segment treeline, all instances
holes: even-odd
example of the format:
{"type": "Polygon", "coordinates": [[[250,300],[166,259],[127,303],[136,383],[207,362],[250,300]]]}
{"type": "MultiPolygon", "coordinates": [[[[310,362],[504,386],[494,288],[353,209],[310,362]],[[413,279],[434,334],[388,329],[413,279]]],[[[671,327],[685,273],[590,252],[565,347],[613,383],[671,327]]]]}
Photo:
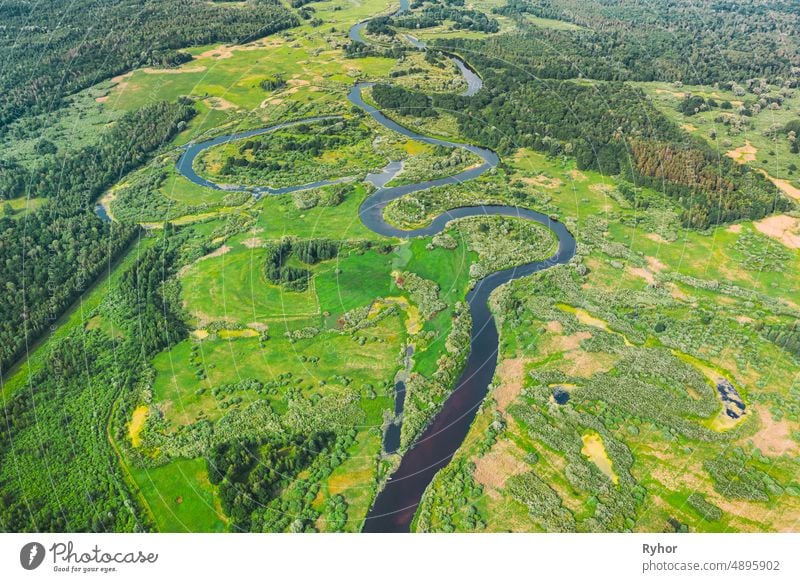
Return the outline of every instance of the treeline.
{"type": "Polygon", "coordinates": [[[491,40],[460,42],[458,48],[482,74],[485,88],[470,98],[449,94],[436,94],[432,99],[421,93],[397,87],[375,85],[372,95],[382,108],[417,115],[432,115],[435,108],[458,112],[460,131],[468,139],[506,153],[521,147],[529,147],[553,156],[566,155],[575,157],[579,169],[593,169],[609,175],[621,174],[642,185],[648,185],[669,195],[682,207],[684,226],[703,229],[716,224],[743,219],[758,219],[772,212],[789,209],[791,205],[768,180],[718,153],[706,143],[689,135],[653,106],[641,90],[623,82],[590,82],[540,78],[520,72],[520,64],[526,62],[513,51],[502,52],[503,45],[491,40]]]}
{"type": "Polygon", "coordinates": [[[81,327],[50,347],[44,365],[30,377],[28,383],[6,399],[0,431],[0,527],[5,531],[141,531],[152,528],[123,474],[109,437],[113,429],[119,441],[124,438],[132,404],[138,396],[137,386],[147,379],[149,361],[155,354],[183,337],[184,329],[177,315],[179,308],[177,289],[165,284],[176,271],[182,238],[167,225],[161,239],[151,246],[123,273],[110,301],[114,315],[113,322],[121,332],[114,339],[101,331],[81,327]]]}
{"type": "Polygon", "coordinates": [[[800,322],[795,322],[788,324],[767,324],[763,322],[756,323],[756,328],[762,336],[780,347],[785,349],[800,360],[800,322]]]}
{"type": "Polygon", "coordinates": [[[324,260],[335,258],[338,254],[339,246],[337,242],[326,239],[310,239],[293,241],[289,238],[284,238],[279,242],[271,243],[266,248],[266,255],[264,271],[267,279],[272,283],[294,291],[306,291],[312,272],[307,269],[284,264],[293,253],[303,263],[312,265],[324,260]]]}
{"type": "Polygon", "coordinates": [[[250,0],[243,6],[230,6],[197,0],[52,0],[45,6],[24,2],[3,3],[0,7],[0,61],[14,66],[4,66],[0,78],[0,130],[23,115],[50,111],[59,107],[66,96],[108,78],[142,66],[173,66],[192,58],[178,50],[184,47],[219,42],[243,42],[297,25],[297,18],[277,0],[250,0]]]}
{"type": "Polygon", "coordinates": [[[615,79],[681,81],[691,84],[708,84],[719,81],[744,81],[753,77],[767,77],[774,81],[783,80],[796,86],[799,80],[796,68],[800,65],[800,14],[794,1],[766,3],[757,0],[729,1],[704,0],[688,3],[672,2],[654,3],[643,0],[623,0],[611,3],[594,0],[509,0],[505,6],[495,9],[496,13],[516,18],[524,27],[531,28],[525,21],[525,14],[569,22],[582,26],[584,30],[567,31],[539,27],[525,35],[503,39],[497,42],[517,42],[526,45],[523,58],[550,72],[547,76],[564,78],[579,73],[590,78],[610,80],[615,79]]]}
{"type": "Polygon", "coordinates": [[[409,29],[418,29],[429,28],[441,25],[447,20],[453,22],[452,28],[459,30],[469,30],[493,33],[499,31],[499,24],[496,19],[490,17],[480,11],[437,4],[426,4],[421,11],[409,13],[394,17],[391,21],[394,26],[409,29]]]}
{"type": "Polygon", "coordinates": [[[315,458],[326,451],[334,442],[334,434],[322,433],[308,437],[302,436],[274,437],[263,442],[244,440],[222,443],[213,448],[207,459],[209,479],[212,484],[220,486],[218,490],[223,510],[237,529],[250,532],[252,514],[265,506],[280,493],[281,489],[291,483],[300,472],[308,467],[315,458]]]}
{"type": "Polygon", "coordinates": [[[662,191],[678,201],[682,208],[682,222],[686,227],[703,229],[713,225],[745,219],[760,219],[766,215],[791,209],[793,205],[790,199],[780,195],[772,184],[746,166],[737,164],[706,146],[633,139],[629,141],[632,164],[623,166],[623,173],[630,181],[662,191]]]}
{"type": "Polygon", "coordinates": [[[44,206],[19,221],[0,217],[0,279],[4,285],[0,308],[0,369],[4,374],[10,364],[23,354],[25,347],[38,336],[80,295],[119,252],[128,245],[135,231],[132,226],[103,224],[92,212],[92,204],[100,194],[145,160],[148,154],[170,140],[195,111],[188,100],[175,103],[159,102],[125,116],[95,145],[49,159],[32,173],[16,166],[6,173],[3,183],[17,189],[21,183],[24,190],[2,191],[1,198],[11,198],[23,195],[50,198],[44,206]]]}
{"type": "Polygon", "coordinates": [[[405,89],[399,86],[383,84],[377,84],[372,87],[372,95],[374,99],[382,108],[397,112],[403,115],[412,115],[418,117],[434,117],[438,114],[432,106],[432,101],[430,97],[422,93],[405,89]]]}

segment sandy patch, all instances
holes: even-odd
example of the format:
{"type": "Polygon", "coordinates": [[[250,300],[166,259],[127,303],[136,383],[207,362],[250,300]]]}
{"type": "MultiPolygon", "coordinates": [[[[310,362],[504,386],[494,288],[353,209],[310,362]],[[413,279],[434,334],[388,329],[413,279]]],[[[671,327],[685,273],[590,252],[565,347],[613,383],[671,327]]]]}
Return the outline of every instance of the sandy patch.
{"type": "Polygon", "coordinates": [[[649,239],[657,243],[662,244],[669,244],[669,241],[668,241],[658,234],[656,233],[648,233],[644,236],[649,239]]]}
{"type": "Polygon", "coordinates": [[[610,184],[600,183],[589,185],[589,189],[594,192],[606,194],[614,190],[614,186],[610,184]]]}
{"type": "Polygon", "coordinates": [[[616,363],[618,358],[611,354],[592,352],[586,352],[581,349],[565,353],[563,360],[557,368],[570,377],[588,378],[598,373],[610,371],[616,363]]]}
{"type": "Polygon", "coordinates": [[[205,329],[196,329],[191,332],[191,334],[194,338],[202,340],[209,336],[209,332],[205,329]]]}
{"type": "Polygon", "coordinates": [[[667,94],[682,99],[686,97],[686,92],[672,91],[660,88],[655,90],[656,95],[657,94],[667,94]]]}
{"type": "Polygon", "coordinates": [[[742,232],[742,225],[740,224],[732,224],[734,225],[730,225],[726,230],[728,232],[737,234],[742,232]]]}
{"type": "Polygon", "coordinates": [[[551,333],[559,333],[559,334],[563,332],[563,326],[558,320],[548,321],[545,327],[546,330],[551,333]]]}
{"type": "Polygon", "coordinates": [[[794,185],[787,180],[779,179],[773,177],[763,170],[759,171],[767,178],[779,189],[788,196],[796,200],[800,200],[800,188],[795,187],[794,185]]]}
{"type": "Polygon", "coordinates": [[[667,269],[666,265],[657,259],[653,257],[646,257],[646,261],[650,270],[656,273],[659,273],[667,269]]]}
{"type": "Polygon", "coordinates": [[[227,245],[223,245],[218,248],[204,256],[199,258],[198,261],[212,258],[217,257],[223,255],[227,253],[231,250],[231,247],[227,245]]]}
{"type": "Polygon", "coordinates": [[[563,182],[557,178],[552,178],[542,174],[535,177],[527,177],[521,179],[524,183],[537,186],[548,189],[555,189],[563,185],[563,182]]]}
{"type": "Polygon", "coordinates": [[[627,270],[630,274],[644,279],[647,283],[651,285],[655,283],[655,278],[653,273],[647,269],[639,267],[631,268],[629,267],[627,270]]]}
{"type": "Polygon", "coordinates": [[[760,449],[764,455],[779,456],[785,454],[796,456],[800,450],[800,443],[792,439],[792,431],[798,429],[785,419],[775,420],[767,407],[762,405],[754,407],[760,423],[760,430],[750,438],[754,446],[760,449]]]}
{"type": "Polygon", "coordinates": [[[128,85],[127,79],[131,78],[132,72],[126,73],[112,78],[111,81],[114,85],[114,89],[121,91],[125,89],[128,85]]]}
{"type": "Polygon", "coordinates": [[[669,283],[669,290],[672,297],[677,300],[684,301],[689,301],[691,300],[690,296],[683,291],[674,283],[669,283]]]}
{"type": "Polygon", "coordinates": [[[503,413],[510,404],[514,402],[521,392],[524,382],[524,368],[528,360],[523,358],[516,358],[503,360],[498,367],[497,372],[501,384],[494,391],[494,398],[497,403],[498,410],[503,413]]]}
{"type": "Polygon", "coordinates": [[[754,223],[755,228],[760,232],[777,240],[789,248],[794,249],[800,248],[800,218],[796,218],[786,215],[773,215],[754,223]]]}
{"type": "Polygon", "coordinates": [[[233,52],[232,48],[227,46],[222,45],[206,51],[200,54],[197,58],[212,58],[216,60],[220,60],[229,58],[233,56],[233,52]]]}
{"type": "Polygon", "coordinates": [[[227,110],[236,109],[239,107],[231,102],[223,98],[219,97],[209,97],[203,101],[212,109],[219,110],[227,110]]]}
{"type": "Polygon", "coordinates": [[[587,180],[587,176],[583,173],[576,169],[568,171],[567,174],[571,180],[578,182],[582,182],[587,180]]]}
{"type": "Polygon", "coordinates": [[[746,141],[745,145],[729,151],[724,154],[738,163],[742,164],[756,160],[757,148],[751,145],[749,141],[746,141]]]}
{"type": "Polygon", "coordinates": [[[256,330],[262,332],[267,330],[268,329],[268,325],[263,323],[257,322],[251,322],[247,324],[248,327],[256,330]]]}
{"type": "Polygon", "coordinates": [[[686,123],[681,125],[681,127],[685,130],[689,132],[693,132],[697,131],[697,127],[690,123],[686,123]]]}
{"type": "Polygon", "coordinates": [[[261,239],[257,237],[252,237],[254,238],[249,238],[242,241],[243,245],[248,248],[260,248],[265,246],[265,242],[261,239]]]}
{"type": "Polygon", "coordinates": [[[101,103],[108,101],[109,97],[109,95],[103,95],[105,96],[96,97],[95,100],[96,102],[101,103]]]}
{"type": "Polygon", "coordinates": [[[119,84],[123,82],[124,80],[129,78],[132,74],[132,72],[128,72],[114,77],[110,81],[115,84],[119,84]]]}
{"type": "Polygon", "coordinates": [[[564,336],[555,336],[552,343],[555,349],[554,351],[567,351],[574,350],[580,347],[581,342],[592,337],[592,334],[586,331],[581,331],[572,335],[564,336]]]}
{"type": "Polygon", "coordinates": [[[499,491],[503,489],[508,479],[516,475],[526,472],[529,467],[522,459],[524,453],[510,440],[501,440],[494,445],[490,451],[481,457],[474,459],[475,467],[473,475],[474,479],[483,486],[486,493],[489,497],[496,499],[500,497],[499,491]]]}
{"type": "Polygon", "coordinates": [[[265,99],[260,105],[260,108],[266,108],[269,106],[275,106],[279,105],[283,103],[283,99],[277,98],[267,98],[269,99],[265,99]]]}

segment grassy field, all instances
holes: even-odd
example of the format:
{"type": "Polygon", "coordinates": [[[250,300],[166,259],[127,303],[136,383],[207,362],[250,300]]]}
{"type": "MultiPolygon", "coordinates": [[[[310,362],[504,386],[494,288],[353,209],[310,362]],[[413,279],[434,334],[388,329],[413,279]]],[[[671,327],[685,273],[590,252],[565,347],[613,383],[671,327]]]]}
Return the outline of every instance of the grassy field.
{"type": "Polygon", "coordinates": [[[157,531],[178,533],[193,532],[226,532],[227,522],[215,493],[215,488],[209,483],[205,459],[201,459],[181,460],[153,469],[136,469],[132,472],[135,480],[156,519],[157,531]]]}

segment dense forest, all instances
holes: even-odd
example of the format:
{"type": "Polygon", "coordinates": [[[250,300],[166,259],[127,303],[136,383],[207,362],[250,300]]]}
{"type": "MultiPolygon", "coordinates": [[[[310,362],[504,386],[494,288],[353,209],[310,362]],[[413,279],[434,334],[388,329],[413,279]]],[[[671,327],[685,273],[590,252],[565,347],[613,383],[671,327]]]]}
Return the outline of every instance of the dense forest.
{"type": "MultiPolygon", "coordinates": [[[[786,210],[792,206],[766,178],[736,164],[702,140],[693,137],[655,108],[642,91],[624,82],[635,80],[690,80],[730,87],[740,78],[711,57],[713,50],[699,42],[691,46],[701,54],[705,68],[680,69],[692,63],[683,53],[657,45],[659,26],[695,30],[698,20],[682,25],[683,19],[691,20],[681,7],[675,18],[667,18],[665,5],[658,4],[653,14],[642,15],[642,3],[631,0],[628,14],[608,4],[582,3],[571,12],[569,2],[512,0],[496,12],[517,19],[521,32],[477,39],[451,39],[435,41],[434,47],[463,55],[484,78],[484,89],[470,99],[445,93],[433,96],[388,85],[375,85],[372,95],[380,106],[409,116],[436,116],[434,108],[457,112],[462,135],[507,154],[520,147],[530,147],[554,155],[575,156],[579,169],[594,169],[610,175],[620,174],[636,184],[652,186],[670,196],[680,208],[683,225],[701,230],[716,224],[743,219],[759,219],[773,212],[786,210]],[[540,28],[523,23],[527,15],[564,20],[581,25],[594,22],[593,31],[540,28]],[[657,33],[642,39],[630,35],[651,29],[639,26],[638,18],[656,28],[657,33]]],[[[743,69],[740,76],[786,74],[779,82],[792,87],[797,70],[791,56],[779,50],[773,56],[781,62],[772,66],[773,60],[748,58],[745,64],[766,63],[765,69],[743,69]]],[[[744,20],[760,31],[761,17],[750,18],[750,10],[736,9],[720,15],[720,28],[730,34],[744,20]]],[[[730,102],[717,103],[694,97],[681,104],[686,111],[706,107],[731,108],[730,102]]],[[[785,26],[793,27],[798,19],[789,17],[785,26]]],[[[670,29],[668,37],[684,37],[670,29]]],[[[742,80],[742,91],[753,83],[742,80]]],[[[774,18],[763,17],[774,25],[774,18]]]]}
{"type": "Polygon", "coordinates": [[[696,84],[735,80],[741,82],[753,77],[766,77],[773,81],[780,79],[797,86],[800,60],[800,4],[795,0],[782,0],[767,3],[757,0],[732,1],[696,0],[689,2],[651,2],[644,0],[622,0],[614,2],[575,0],[509,0],[497,13],[514,17],[524,25],[527,15],[566,21],[586,28],[578,31],[555,30],[526,26],[528,32],[518,36],[494,39],[496,44],[517,43],[517,56],[551,73],[547,76],[572,77],[578,74],[597,79],[665,80],[696,84]]]}
{"type": "MultiPolygon", "coordinates": [[[[437,94],[431,101],[433,107],[463,113],[458,116],[460,131],[470,139],[507,153],[521,147],[530,147],[549,154],[575,156],[579,169],[593,169],[611,175],[622,174],[635,183],[650,186],[672,197],[682,208],[683,223],[688,227],[704,229],[712,225],[744,218],[756,219],[790,208],[793,203],[778,194],[776,188],[762,176],[736,164],[703,142],[688,135],[656,109],[637,88],[618,82],[589,84],[570,81],[538,79],[520,76],[515,66],[506,66],[502,60],[475,55],[473,62],[484,73],[485,89],[471,98],[437,94]]],[[[397,87],[375,85],[372,95],[382,108],[417,117],[431,99],[424,94],[397,87]]]]}
{"type": "Polygon", "coordinates": [[[52,0],[42,3],[25,0],[15,0],[0,4],[0,62],[4,63],[0,73],[0,132],[16,119],[28,113],[40,113],[58,108],[64,97],[107,78],[141,66],[172,66],[190,59],[189,55],[178,50],[184,47],[219,42],[245,42],[296,25],[297,18],[277,0],[248,0],[244,6],[191,0],[52,0]]]}
{"type": "Polygon", "coordinates": [[[114,322],[122,328],[116,341],[98,330],[77,329],[50,349],[44,366],[30,378],[31,389],[23,389],[14,393],[3,410],[3,421],[0,425],[0,527],[4,531],[139,531],[150,527],[125,477],[110,440],[114,408],[124,417],[130,411],[119,405],[137,396],[136,385],[147,374],[149,357],[181,338],[184,333],[174,297],[163,284],[175,271],[183,237],[167,228],[162,238],[144,251],[134,264],[123,273],[113,303],[118,315],[114,322]],[[49,467],[58,467],[54,474],[49,467]]]}
{"type": "Polygon", "coordinates": [[[0,278],[5,286],[0,310],[0,369],[5,370],[47,326],[57,319],[68,305],[92,283],[109,261],[127,245],[135,231],[131,226],[105,224],[92,213],[92,203],[101,193],[146,159],[148,154],[169,141],[194,113],[191,102],[184,100],[177,103],[158,102],[125,116],[93,146],[49,158],[30,174],[17,165],[7,168],[3,185],[12,189],[0,192],[0,198],[12,198],[20,196],[47,197],[50,201],[37,211],[18,221],[8,217],[0,218],[0,278]]]}

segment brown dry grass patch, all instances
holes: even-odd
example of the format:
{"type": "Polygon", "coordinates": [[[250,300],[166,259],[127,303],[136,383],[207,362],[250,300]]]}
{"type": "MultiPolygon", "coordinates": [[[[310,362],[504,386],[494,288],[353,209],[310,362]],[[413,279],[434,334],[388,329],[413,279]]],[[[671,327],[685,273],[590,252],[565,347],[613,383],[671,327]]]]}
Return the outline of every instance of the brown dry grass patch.
{"type": "Polygon", "coordinates": [[[521,392],[524,383],[525,365],[529,360],[522,358],[504,359],[498,367],[498,374],[500,381],[500,385],[494,390],[494,398],[497,403],[498,410],[503,414],[510,404],[514,402],[521,392]]]}
{"type": "Polygon", "coordinates": [[[746,141],[744,145],[729,151],[724,154],[736,162],[742,164],[756,160],[757,148],[752,145],[749,141],[746,141]]]}
{"type": "Polygon", "coordinates": [[[774,215],[763,219],[754,223],[755,228],[760,232],[777,240],[792,250],[800,248],[800,218],[796,218],[786,215],[774,215]]]}
{"type": "Polygon", "coordinates": [[[574,377],[588,378],[598,373],[610,371],[614,366],[619,358],[615,355],[599,352],[586,352],[582,350],[576,350],[564,354],[564,360],[556,367],[569,376],[574,377]]]}
{"type": "Polygon", "coordinates": [[[784,454],[797,455],[800,450],[800,443],[792,439],[792,431],[797,430],[797,426],[785,419],[775,420],[769,410],[764,406],[755,406],[754,409],[759,417],[760,430],[748,439],[766,455],[779,456],[784,454]]]}
{"type": "Polygon", "coordinates": [[[528,466],[523,459],[524,453],[511,440],[500,440],[484,456],[474,459],[475,467],[473,475],[474,479],[483,486],[486,494],[491,498],[496,499],[500,497],[500,492],[505,486],[507,480],[512,477],[528,470],[528,466]]]}

